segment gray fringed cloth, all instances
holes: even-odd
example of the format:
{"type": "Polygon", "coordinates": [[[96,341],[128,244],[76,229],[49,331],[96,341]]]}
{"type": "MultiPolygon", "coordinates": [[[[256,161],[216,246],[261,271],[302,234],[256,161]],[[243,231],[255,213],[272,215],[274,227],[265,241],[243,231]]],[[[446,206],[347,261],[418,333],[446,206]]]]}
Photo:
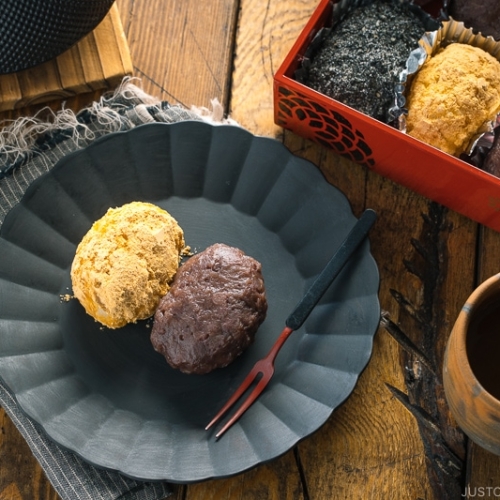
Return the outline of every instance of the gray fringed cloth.
{"type": "MultiPolygon", "coordinates": [[[[96,139],[108,133],[125,130],[150,122],[163,122],[170,123],[185,120],[205,120],[215,122],[220,120],[221,109],[216,110],[217,102],[212,103],[214,110],[212,115],[205,109],[191,111],[156,100],[145,93],[127,78],[118,89],[77,114],[64,109],[44,120],[38,117],[19,119],[7,126],[0,134],[0,225],[9,210],[17,204],[32,181],[52,168],[60,158],[71,152],[86,146],[96,139]]],[[[85,462],[73,453],[61,448],[46,437],[38,425],[26,416],[19,408],[10,392],[0,381],[0,403],[26,440],[54,488],[63,500],[162,500],[172,492],[166,482],[140,482],[114,472],[98,469],[85,462]]]]}

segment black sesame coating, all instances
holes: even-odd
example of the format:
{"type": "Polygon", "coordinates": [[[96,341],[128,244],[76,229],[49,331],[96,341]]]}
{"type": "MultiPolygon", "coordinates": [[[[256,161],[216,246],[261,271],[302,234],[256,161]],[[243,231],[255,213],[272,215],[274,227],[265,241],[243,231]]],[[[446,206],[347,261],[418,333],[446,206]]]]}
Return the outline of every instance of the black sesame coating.
{"type": "Polygon", "coordinates": [[[312,59],[306,83],[310,87],[351,107],[383,122],[389,121],[388,111],[394,102],[394,86],[397,81],[399,73],[405,68],[406,61],[411,51],[418,47],[418,41],[426,31],[422,22],[403,5],[379,0],[369,5],[357,8],[334,28],[312,59]]]}

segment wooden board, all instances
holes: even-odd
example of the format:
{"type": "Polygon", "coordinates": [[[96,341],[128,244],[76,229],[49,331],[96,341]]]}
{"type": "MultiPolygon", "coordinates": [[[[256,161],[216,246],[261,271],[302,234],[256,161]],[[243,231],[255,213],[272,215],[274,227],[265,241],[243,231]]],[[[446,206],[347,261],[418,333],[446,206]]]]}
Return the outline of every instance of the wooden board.
{"type": "Polygon", "coordinates": [[[70,49],[54,59],[38,66],[15,73],[0,76],[0,111],[14,110],[52,101],[64,99],[80,94],[113,88],[127,75],[132,74],[133,68],[127,41],[125,37],[117,5],[113,4],[109,12],[97,28],[70,49]]]}
{"type": "Polygon", "coordinates": [[[134,63],[134,75],[142,79],[143,90],[172,104],[181,104],[188,108],[193,106],[210,108],[212,99],[216,99],[227,107],[231,85],[230,72],[232,65],[234,39],[238,17],[238,2],[234,0],[176,1],[167,2],[146,0],[118,0],[123,23],[134,63]]]}

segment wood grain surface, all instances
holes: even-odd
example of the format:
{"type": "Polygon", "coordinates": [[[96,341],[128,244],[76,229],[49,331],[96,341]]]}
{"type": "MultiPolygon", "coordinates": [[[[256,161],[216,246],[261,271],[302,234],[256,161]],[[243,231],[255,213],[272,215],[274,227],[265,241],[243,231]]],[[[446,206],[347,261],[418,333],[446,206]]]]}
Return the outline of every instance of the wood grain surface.
{"type": "MultiPolygon", "coordinates": [[[[172,103],[209,108],[212,99],[217,98],[230,116],[253,133],[281,139],[292,152],[317,164],[327,180],[346,193],[357,216],[367,207],[375,208],[379,217],[370,237],[372,251],[381,272],[380,299],[384,319],[375,337],[373,354],[351,397],[339,408],[322,428],[280,458],[231,478],[219,479],[188,485],[173,485],[173,500],[214,500],[287,499],[294,500],[395,499],[458,500],[466,491],[481,487],[500,487],[500,459],[468,442],[449,414],[442,388],[442,359],[446,342],[459,309],[477,284],[500,270],[500,235],[324,149],[277,127],[273,122],[272,76],[318,3],[314,0],[207,0],[203,2],[188,0],[117,0],[133,63],[133,72],[146,92],[172,103]]],[[[54,500],[58,498],[10,420],[0,411],[0,500],[54,500]]],[[[76,109],[83,101],[67,101],[76,109]]]]}
{"type": "Polygon", "coordinates": [[[143,86],[146,91],[173,104],[181,104],[189,108],[194,105],[209,107],[212,99],[217,99],[226,106],[230,95],[232,60],[238,10],[238,3],[233,0],[206,1],[200,2],[178,0],[170,2],[135,0],[120,0],[118,3],[134,66],[134,74],[143,79],[143,86]]]}

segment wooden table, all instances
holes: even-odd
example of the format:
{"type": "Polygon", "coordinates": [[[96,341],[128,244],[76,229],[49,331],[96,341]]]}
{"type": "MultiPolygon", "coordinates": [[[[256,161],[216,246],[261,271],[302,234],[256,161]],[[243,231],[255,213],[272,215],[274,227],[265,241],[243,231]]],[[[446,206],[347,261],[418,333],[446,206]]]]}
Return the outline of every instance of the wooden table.
{"type": "MultiPolygon", "coordinates": [[[[357,499],[457,499],[468,490],[471,497],[492,498],[500,496],[500,460],[466,440],[451,418],[443,394],[441,367],[445,344],[460,307],[477,284],[500,270],[500,235],[332,153],[274,125],[272,95],[273,74],[315,8],[318,0],[169,0],[117,0],[136,74],[146,92],[172,103],[210,107],[210,99],[217,98],[230,116],[253,133],[277,138],[298,155],[315,162],[329,181],[346,193],[357,216],[367,207],[373,207],[380,216],[371,234],[371,246],[381,274],[380,299],[385,319],[375,338],[373,356],[351,397],[319,431],[279,458],[236,477],[189,485],[175,485],[171,498],[180,500],[235,499],[299,499],[304,500],[357,499]]],[[[0,410],[0,500],[54,500],[58,498],[11,421],[0,410]]],[[[73,98],[66,104],[76,109],[83,104],[82,98],[73,98]]]]}

